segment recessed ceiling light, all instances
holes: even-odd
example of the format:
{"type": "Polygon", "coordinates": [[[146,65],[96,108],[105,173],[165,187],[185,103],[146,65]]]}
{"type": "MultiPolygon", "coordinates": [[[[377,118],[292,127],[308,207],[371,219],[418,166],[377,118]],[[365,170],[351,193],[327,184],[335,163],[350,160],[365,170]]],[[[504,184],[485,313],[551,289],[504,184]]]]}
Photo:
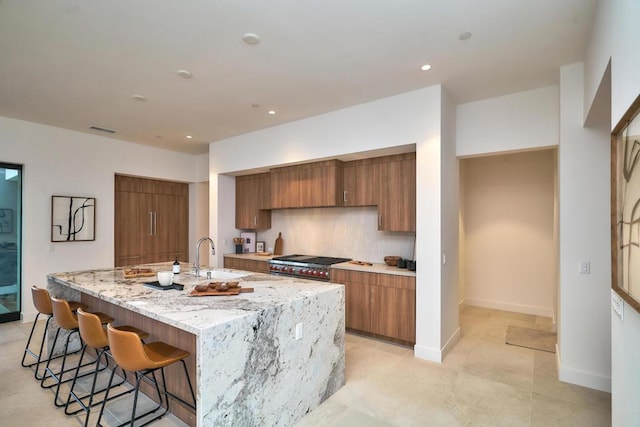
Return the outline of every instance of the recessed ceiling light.
{"type": "Polygon", "coordinates": [[[137,95],[133,95],[132,98],[137,101],[146,101],[147,99],[146,97],[142,95],[136,94],[137,95]]]}
{"type": "Polygon", "coordinates": [[[193,74],[187,70],[178,70],[177,73],[178,76],[185,79],[189,79],[193,77],[193,74]]]}
{"type": "Polygon", "coordinates": [[[472,37],[472,33],[470,32],[464,32],[459,35],[459,40],[464,41],[469,39],[472,37]]]}
{"type": "Polygon", "coordinates": [[[423,71],[427,71],[431,69],[432,68],[430,64],[425,64],[420,67],[420,69],[423,71]]]}
{"type": "Polygon", "coordinates": [[[269,110],[268,113],[270,115],[275,115],[276,113],[276,111],[274,110],[269,110]]]}
{"type": "Polygon", "coordinates": [[[248,44],[251,45],[259,44],[260,40],[259,36],[253,33],[247,33],[243,35],[243,41],[248,44]]]}
{"type": "Polygon", "coordinates": [[[194,138],[190,135],[187,135],[186,137],[187,139],[191,139],[194,138]]]}

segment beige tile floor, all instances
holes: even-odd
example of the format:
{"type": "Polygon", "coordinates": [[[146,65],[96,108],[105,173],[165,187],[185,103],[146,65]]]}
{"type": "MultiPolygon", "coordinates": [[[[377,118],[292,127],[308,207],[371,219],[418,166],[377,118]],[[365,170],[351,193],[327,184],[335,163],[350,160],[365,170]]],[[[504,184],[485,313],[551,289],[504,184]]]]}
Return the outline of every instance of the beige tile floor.
{"type": "MultiPolygon", "coordinates": [[[[348,334],[346,340],[346,385],[298,423],[297,427],[322,426],[368,427],[391,426],[611,426],[611,394],[558,382],[554,354],[504,344],[504,335],[509,324],[547,329],[551,327],[550,320],[534,316],[466,306],[460,316],[462,337],[442,365],[415,359],[410,349],[348,334]]],[[[53,408],[53,392],[39,388],[29,369],[21,368],[19,362],[31,324],[14,323],[0,324],[0,426],[80,426],[80,418],[65,416],[62,410],[53,408]]],[[[171,415],[157,422],[153,426],[180,426],[184,425],[171,415]]],[[[115,409],[107,421],[112,421],[119,416],[115,409]]]]}

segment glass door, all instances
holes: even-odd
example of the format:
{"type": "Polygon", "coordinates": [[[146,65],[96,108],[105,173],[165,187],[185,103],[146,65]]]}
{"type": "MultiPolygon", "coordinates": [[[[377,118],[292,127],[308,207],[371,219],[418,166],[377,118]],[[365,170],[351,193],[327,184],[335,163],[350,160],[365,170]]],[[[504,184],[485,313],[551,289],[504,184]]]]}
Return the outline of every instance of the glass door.
{"type": "Polygon", "coordinates": [[[21,311],[21,234],[22,202],[21,198],[22,190],[22,166],[9,164],[0,162],[0,323],[5,322],[19,320],[21,311]]]}

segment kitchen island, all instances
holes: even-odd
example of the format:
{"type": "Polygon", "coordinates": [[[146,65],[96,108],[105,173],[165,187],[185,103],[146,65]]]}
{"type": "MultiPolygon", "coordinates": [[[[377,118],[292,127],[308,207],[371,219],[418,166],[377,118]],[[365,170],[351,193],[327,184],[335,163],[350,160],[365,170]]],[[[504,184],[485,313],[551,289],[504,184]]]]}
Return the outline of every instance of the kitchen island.
{"type": "MultiPolygon", "coordinates": [[[[185,285],[183,290],[156,290],[143,285],[152,278],[124,279],[122,268],[52,274],[48,276],[48,288],[52,295],[84,302],[93,310],[106,312],[122,323],[129,323],[147,330],[152,335],[147,341],[161,340],[193,352],[187,360],[196,392],[197,410],[194,415],[173,401],[171,411],[191,425],[205,426],[228,425],[291,425],[334,393],[344,384],[345,353],[344,348],[344,286],[233,270],[224,271],[244,275],[236,279],[243,288],[253,288],[254,292],[231,296],[189,296],[195,285],[210,282],[205,278],[197,278],[191,273],[177,274],[175,282],[185,285]]],[[[157,271],[171,270],[170,264],[143,265],[157,271]]],[[[185,388],[178,369],[167,381],[180,381],[185,388]]],[[[183,390],[180,395],[188,397],[183,390]]]]}

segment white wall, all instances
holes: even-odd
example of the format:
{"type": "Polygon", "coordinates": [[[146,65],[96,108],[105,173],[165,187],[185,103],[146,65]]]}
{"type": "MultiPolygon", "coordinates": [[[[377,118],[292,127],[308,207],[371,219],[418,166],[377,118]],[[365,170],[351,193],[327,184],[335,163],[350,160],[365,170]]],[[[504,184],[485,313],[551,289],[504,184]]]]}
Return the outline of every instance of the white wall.
{"type": "Polygon", "coordinates": [[[453,101],[446,91],[443,91],[441,108],[442,114],[441,147],[441,163],[442,167],[441,182],[441,215],[442,219],[441,228],[442,232],[441,263],[441,300],[440,304],[442,321],[441,328],[441,351],[444,357],[458,341],[460,335],[458,294],[459,248],[459,224],[458,220],[459,206],[459,162],[456,156],[456,107],[453,101]]]}
{"type": "MultiPolygon", "coordinates": [[[[440,182],[441,86],[427,88],[301,120],[210,144],[210,200],[211,212],[210,227],[218,248],[226,239],[225,252],[233,252],[231,239],[236,236],[232,204],[234,179],[221,174],[333,157],[412,144],[416,144],[417,172],[417,229],[416,233],[417,289],[417,338],[416,347],[425,349],[420,356],[440,361],[442,344],[440,322],[440,288],[441,284],[440,257],[441,246],[440,237],[440,182]]],[[[222,264],[222,252],[218,251],[217,261],[222,264]]]]}
{"type": "Polygon", "coordinates": [[[553,146],[558,145],[558,119],[559,115],[558,92],[558,86],[550,86],[542,88],[460,105],[457,108],[457,138],[456,142],[457,156],[462,157],[497,152],[506,152],[553,146]]]}
{"type": "MultiPolygon", "coordinates": [[[[608,61],[611,60],[611,127],[616,125],[633,100],[640,92],[640,49],[640,3],[635,0],[599,0],[593,31],[587,47],[587,58],[585,74],[586,110],[590,107],[589,103],[593,101],[608,61]]],[[[637,398],[640,394],[640,366],[637,355],[640,350],[640,315],[628,304],[624,303],[625,316],[623,321],[611,310],[611,355],[612,425],[617,426],[640,425],[640,411],[637,404],[637,398]]],[[[602,176],[603,181],[609,179],[602,176]]]]}
{"type": "Polygon", "coordinates": [[[24,165],[23,176],[23,290],[22,294],[23,302],[22,315],[26,320],[35,316],[29,289],[32,285],[45,286],[47,273],[111,267],[114,261],[113,225],[114,199],[114,174],[118,173],[190,182],[195,181],[196,156],[181,154],[117,140],[23,121],[0,117],[0,161],[24,165]],[[50,210],[51,195],[67,195],[96,197],[96,240],[91,242],[50,243],[50,210]]]}
{"type": "Polygon", "coordinates": [[[554,150],[539,150],[466,159],[461,163],[464,170],[464,196],[465,264],[462,270],[465,274],[465,304],[552,317],[555,286],[554,202],[555,198],[554,180],[556,159],[554,150]]]}
{"type": "Polygon", "coordinates": [[[611,358],[610,334],[611,326],[609,298],[611,268],[610,253],[610,152],[608,131],[584,128],[583,67],[582,63],[561,67],[560,128],[560,142],[558,154],[560,255],[559,323],[558,346],[559,376],[561,380],[610,392],[611,358]],[[579,261],[590,261],[591,275],[579,274],[579,261]]]}

